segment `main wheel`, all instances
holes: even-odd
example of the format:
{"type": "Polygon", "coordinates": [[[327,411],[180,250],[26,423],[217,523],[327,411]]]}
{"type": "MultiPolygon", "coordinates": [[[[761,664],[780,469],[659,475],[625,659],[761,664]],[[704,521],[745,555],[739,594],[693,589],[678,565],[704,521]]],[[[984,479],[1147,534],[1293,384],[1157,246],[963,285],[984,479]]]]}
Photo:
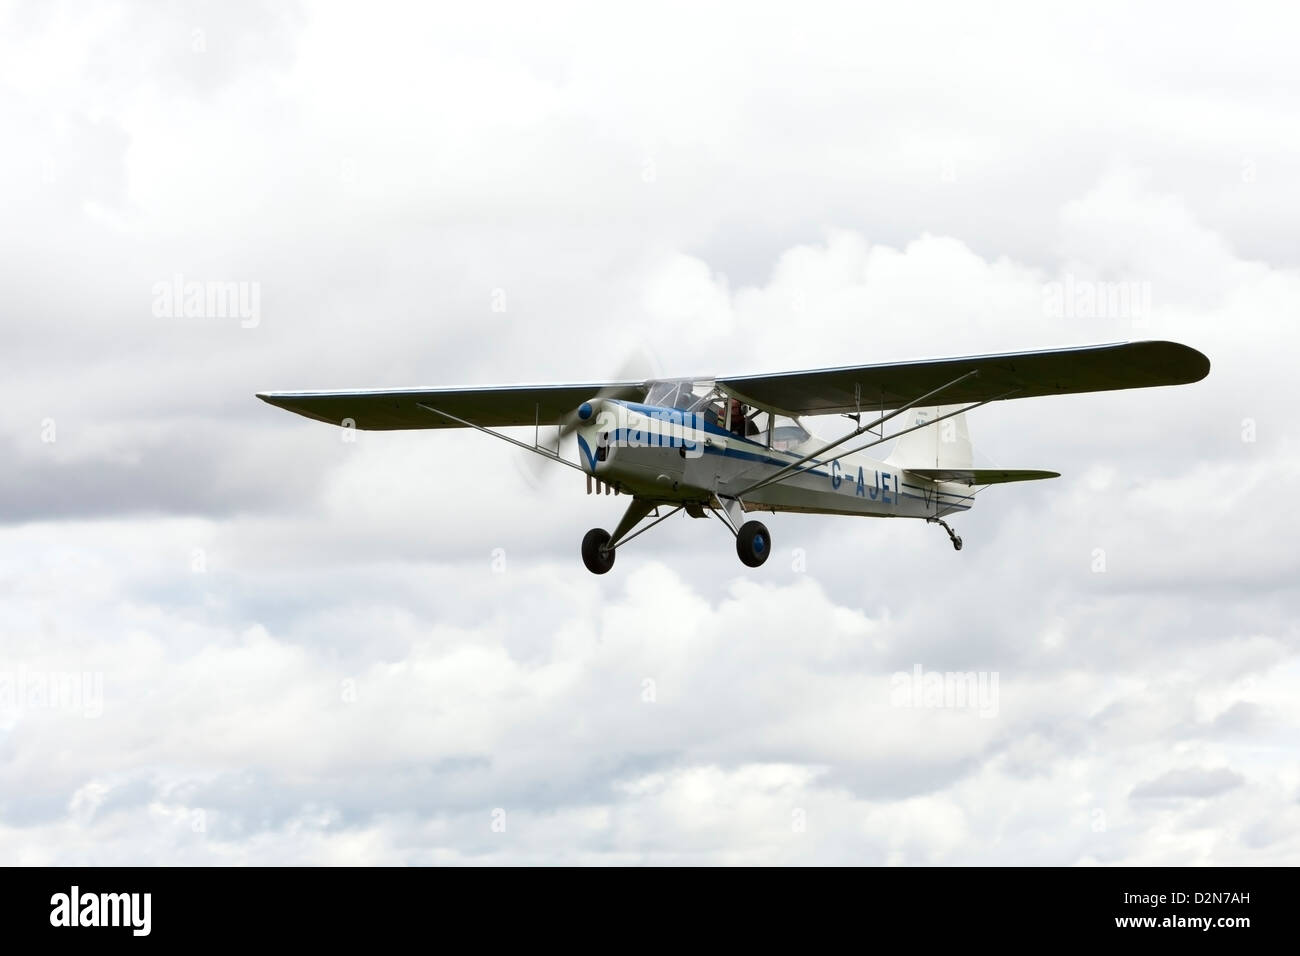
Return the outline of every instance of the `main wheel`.
{"type": "Polygon", "coordinates": [[[771,549],[771,538],[767,528],[759,521],[752,520],[746,522],[740,527],[736,542],[737,553],[743,563],[750,567],[759,567],[766,561],[771,549]]]}
{"type": "Polygon", "coordinates": [[[603,574],[609,571],[614,564],[616,551],[606,549],[610,541],[610,534],[601,528],[594,528],[587,532],[582,541],[581,550],[583,561],[588,570],[595,574],[603,574]]]}

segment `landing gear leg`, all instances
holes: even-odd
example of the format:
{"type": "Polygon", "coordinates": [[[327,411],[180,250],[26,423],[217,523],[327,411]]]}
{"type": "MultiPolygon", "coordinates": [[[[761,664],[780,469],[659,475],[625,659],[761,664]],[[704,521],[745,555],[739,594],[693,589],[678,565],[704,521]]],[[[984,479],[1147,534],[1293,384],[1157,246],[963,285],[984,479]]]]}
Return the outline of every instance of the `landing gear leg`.
{"type": "Polygon", "coordinates": [[[943,520],[935,517],[927,519],[927,523],[936,523],[943,527],[948,534],[955,550],[960,551],[963,546],[963,541],[961,537],[955,533],[953,529],[943,520]]]}
{"type": "Polygon", "coordinates": [[[745,565],[756,568],[762,565],[767,559],[771,551],[771,536],[765,525],[755,520],[746,521],[744,508],[738,498],[724,498],[719,496],[713,509],[736,538],[736,548],[738,556],[745,565]]]}
{"type": "Polygon", "coordinates": [[[681,510],[686,505],[678,505],[660,516],[655,504],[635,497],[612,534],[598,528],[591,529],[583,539],[581,550],[583,561],[588,570],[595,574],[606,574],[614,565],[616,549],[681,510]],[[633,528],[653,511],[656,519],[633,533],[633,528]]]}

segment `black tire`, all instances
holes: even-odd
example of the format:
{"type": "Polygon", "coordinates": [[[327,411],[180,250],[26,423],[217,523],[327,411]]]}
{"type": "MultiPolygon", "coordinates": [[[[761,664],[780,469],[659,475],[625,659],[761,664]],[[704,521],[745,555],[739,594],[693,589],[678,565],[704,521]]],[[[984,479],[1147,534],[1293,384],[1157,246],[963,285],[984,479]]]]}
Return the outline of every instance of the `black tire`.
{"type": "Polygon", "coordinates": [[[759,567],[766,561],[771,551],[771,536],[766,527],[761,522],[751,520],[742,525],[737,536],[736,545],[738,555],[743,563],[750,567],[759,567]]]}
{"type": "Polygon", "coordinates": [[[603,574],[608,572],[613,566],[616,554],[615,550],[605,550],[610,540],[610,534],[601,528],[594,528],[587,532],[582,541],[581,550],[583,562],[589,571],[595,574],[603,574]]]}
{"type": "Polygon", "coordinates": [[[956,551],[961,551],[963,546],[963,539],[959,536],[953,540],[953,545],[956,551]]]}

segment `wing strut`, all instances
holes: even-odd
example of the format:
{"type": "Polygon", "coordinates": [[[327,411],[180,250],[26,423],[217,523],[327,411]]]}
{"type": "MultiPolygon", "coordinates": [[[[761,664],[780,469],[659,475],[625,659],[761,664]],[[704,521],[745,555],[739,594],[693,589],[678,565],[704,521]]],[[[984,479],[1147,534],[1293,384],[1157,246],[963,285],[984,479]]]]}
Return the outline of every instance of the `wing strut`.
{"type": "MultiPolygon", "coordinates": [[[[888,436],[884,436],[826,459],[818,459],[817,464],[825,465],[916,430],[936,424],[944,420],[975,409],[991,402],[1007,398],[1017,390],[1013,389],[1000,395],[979,402],[973,403],[925,422],[920,423],[888,436]]],[[[743,492],[747,493],[757,487],[764,487],[769,484],[779,483],[794,476],[795,472],[773,476],[743,492]]]]}
{"type": "Polygon", "coordinates": [[[980,375],[980,369],[974,369],[900,406],[888,413],[865,425],[860,424],[850,433],[825,445],[821,448],[785,466],[774,473],[732,495],[739,498],[769,484],[777,481],[809,461],[883,424],[889,420],[968,379],[980,375]]]}
{"type": "Polygon", "coordinates": [[[888,436],[880,437],[875,440],[823,460],[819,460],[818,464],[828,464],[839,459],[901,436],[908,433],[937,423],[965,412],[973,410],[994,401],[1005,399],[1018,390],[1014,389],[1000,395],[968,405],[930,420],[920,423],[888,436]]]}
{"type": "Polygon", "coordinates": [[[416,406],[426,411],[453,421],[463,426],[472,428],[521,448],[539,455],[544,458],[559,463],[588,474],[580,465],[562,458],[557,452],[553,452],[536,444],[531,445],[502,434],[497,431],[460,418],[445,411],[440,410],[417,401],[416,406]]]}

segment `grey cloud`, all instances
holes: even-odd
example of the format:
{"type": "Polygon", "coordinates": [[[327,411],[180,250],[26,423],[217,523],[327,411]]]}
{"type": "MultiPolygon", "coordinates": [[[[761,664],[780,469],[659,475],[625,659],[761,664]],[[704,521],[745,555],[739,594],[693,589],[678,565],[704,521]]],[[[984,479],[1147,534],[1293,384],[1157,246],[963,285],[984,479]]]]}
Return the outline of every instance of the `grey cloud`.
{"type": "Polygon", "coordinates": [[[1143,782],[1133,789],[1131,798],[1137,800],[1180,798],[1204,798],[1215,797],[1242,785],[1245,779],[1242,775],[1227,768],[1205,769],[1171,770],[1155,778],[1143,782]]]}

